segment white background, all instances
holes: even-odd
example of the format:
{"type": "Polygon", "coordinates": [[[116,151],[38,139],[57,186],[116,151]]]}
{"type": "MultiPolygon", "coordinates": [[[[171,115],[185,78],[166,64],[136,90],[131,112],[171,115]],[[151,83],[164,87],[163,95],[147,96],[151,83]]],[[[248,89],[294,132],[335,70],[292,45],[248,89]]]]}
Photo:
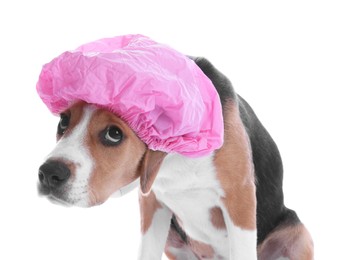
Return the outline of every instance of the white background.
{"type": "Polygon", "coordinates": [[[131,1],[90,1],[62,1],[15,0],[0,2],[0,70],[1,108],[0,147],[1,151],[0,208],[0,259],[136,259],[139,240],[139,219],[137,191],[119,199],[112,199],[102,206],[89,209],[65,208],[50,204],[47,200],[38,198],[36,188],[37,170],[44,157],[54,147],[57,118],[51,115],[36,94],[35,85],[42,65],[61,53],[91,40],[130,33],[141,33],[161,42],[166,43],[186,54],[206,56],[231,79],[238,93],[248,100],[279,146],[285,165],[285,199],[288,206],[296,210],[314,238],[316,259],[356,259],[355,246],[355,165],[356,125],[355,121],[356,51],[356,12],[355,1],[302,0],[296,1],[239,1],[235,3],[222,1],[131,1]]]}

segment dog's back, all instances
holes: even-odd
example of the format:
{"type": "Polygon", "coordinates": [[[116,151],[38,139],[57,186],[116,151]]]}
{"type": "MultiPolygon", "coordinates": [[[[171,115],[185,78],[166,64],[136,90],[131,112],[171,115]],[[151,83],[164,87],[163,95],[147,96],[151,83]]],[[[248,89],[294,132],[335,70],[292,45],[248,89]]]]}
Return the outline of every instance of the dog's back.
{"type": "Polygon", "coordinates": [[[211,79],[219,94],[223,108],[224,114],[226,110],[226,104],[231,100],[237,99],[240,116],[248,135],[252,151],[255,176],[257,205],[257,226],[258,248],[259,259],[276,259],[279,257],[288,257],[291,259],[313,259],[313,243],[309,233],[299,219],[295,212],[285,207],[284,202],[282,186],[283,178],[283,167],[281,157],[278,149],[272,138],[259,120],[250,106],[243,98],[236,94],[231,83],[228,78],[215,68],[209,61],[204,58],[192,58],[207,76],[211,79]]]}

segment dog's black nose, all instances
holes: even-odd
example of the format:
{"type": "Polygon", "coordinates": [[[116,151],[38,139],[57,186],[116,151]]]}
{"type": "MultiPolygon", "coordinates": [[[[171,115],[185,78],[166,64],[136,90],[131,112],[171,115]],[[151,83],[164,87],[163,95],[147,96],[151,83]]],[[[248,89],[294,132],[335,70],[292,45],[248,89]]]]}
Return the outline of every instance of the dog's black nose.
{"type": "Polygon", "coordinates": [[[64,183],[69,179],[71,173],[69,168],[67,167],[65,163],[58,161],[53,161],[48,161],[41,165],[39,169],[39,180],[41,184],[47,187],[52,188],[56,188],[63,184],[64,183]]]}

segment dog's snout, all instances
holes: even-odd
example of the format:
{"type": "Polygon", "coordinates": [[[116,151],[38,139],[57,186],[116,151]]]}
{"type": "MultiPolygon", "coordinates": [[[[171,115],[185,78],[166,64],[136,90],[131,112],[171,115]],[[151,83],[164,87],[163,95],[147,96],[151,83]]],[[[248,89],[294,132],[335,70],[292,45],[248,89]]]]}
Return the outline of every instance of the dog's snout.
{"type": "Polygon", "coordinates": [[[65,183],[69,178],[71,173],[69,168],[68,168],[66,164],[60,161],[46,161],[39,169],[39,180],[42,185],[53,188],[59,187],[60,185],[65,183]]]}

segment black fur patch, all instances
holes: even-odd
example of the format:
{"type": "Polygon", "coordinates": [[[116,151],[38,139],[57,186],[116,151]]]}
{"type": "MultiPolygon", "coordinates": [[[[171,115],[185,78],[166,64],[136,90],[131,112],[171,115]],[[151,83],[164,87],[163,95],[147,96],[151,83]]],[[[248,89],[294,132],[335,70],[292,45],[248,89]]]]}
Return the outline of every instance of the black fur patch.
{"type": "Polygon", "coordinates": [[[214,67],[207,59],[198,57],[190,57],[210,79],[214,85],[220,97],[224,112],[226,101],[235,99],[239,106],[240,116],[242,120],[249,137],[251,145],[255,170],[257,206],[257,223],[258,243],[261,243],[271,231],[281,223],[287,221],[300,222],[295,212],[288,209],[284,206],[284,201],[282,188],[283,176],[283,167],[281,157],[278,149],[272,138],[259,120],[250,106],[244,99],[237,95],[229,79],[214,67]]]}

